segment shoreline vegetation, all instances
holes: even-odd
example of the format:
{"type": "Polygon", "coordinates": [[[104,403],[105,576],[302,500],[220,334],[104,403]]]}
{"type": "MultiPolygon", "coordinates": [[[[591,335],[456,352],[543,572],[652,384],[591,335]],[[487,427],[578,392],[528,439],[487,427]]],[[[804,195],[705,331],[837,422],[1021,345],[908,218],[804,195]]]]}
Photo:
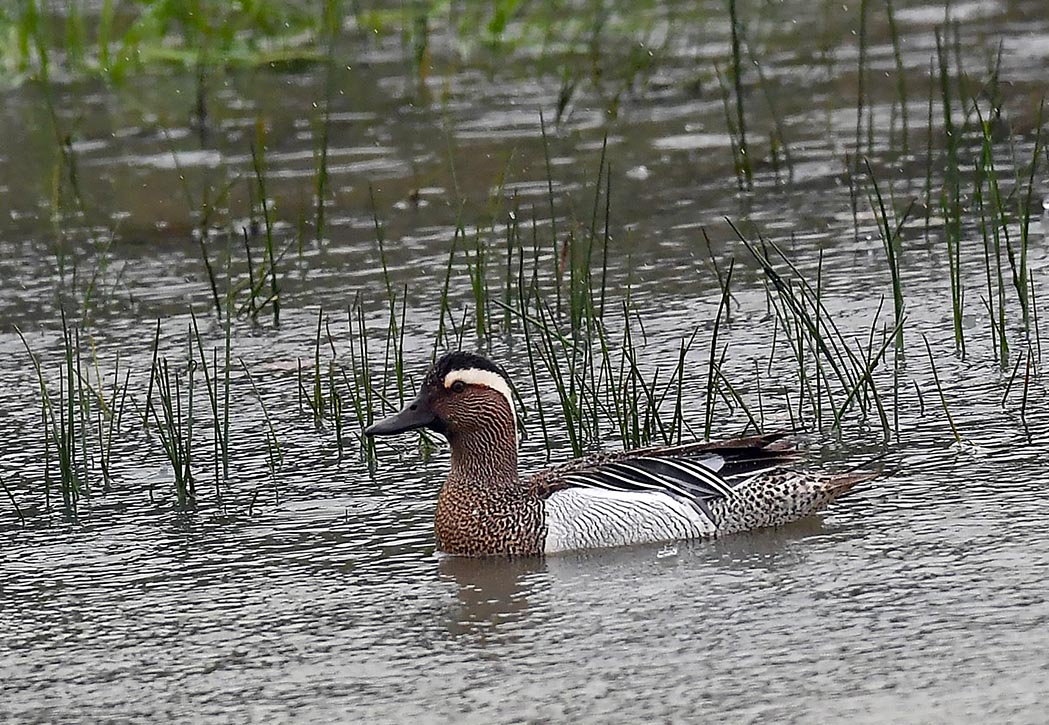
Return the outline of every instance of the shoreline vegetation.
{"type": "MultiPolygon", "coordinates": [[[[81,243],[89,253],[64,256],[68,244],[84,239],[85,218],[95,218],[70,127],[56,105],[55,87],[90,78],[115,84],[162,67],[193,75],[198,89],[191,122],[205,147],[214,77],[239,66],[294,72],[302,63],[332,70],[344,63],[334,59],[343,33],[373,34],[401,44],[406,75],[425,85],[436,54],[511,58],[517,52],[538,65],[563,68],[552,106],[537,115],[546,193],[542,204],[504,193],[505,174],[491,181],[494,190],[485,206],[458,196],[440,280],[430,349],[431,360],[443,349],[512,350],[524,372],[517,394],[532,435],[549,451],[565,440],[573,456],[604,446],[645,447],[711,437],[729,420],[739,434],[785,428],[839,439],[847,435],[899,445],[916,419],[929,417],[961,451],[969,443],[951,411],[965,404],[940,374],[945,358],[990,379],[1023,436],[1034,399],[1042,400],[1039,308],[1042,280],[1030,261],[1047,165],[1044,99],[1037,99],[1031,122],[1018,129],[1010,120],[1001,44],[983,69],[963,64],[958,27],[949,16],[936,29],[923,87],[904,69],[895,4],[860,0],[856,18],[855,133],[836,158],[854,235],[872,234],[882,262],[881,279],[871,281],[871,309],[861,330],[850,311],[836,308],[820,250],[815,265],[799,265],[792,240],[740,219],[725,219],[734,236],[730,254],[706,245],[703,273],[718,281],[712,317],[680,331],[671,347],[650,345],[646,326],[657,311],[638,305],[632,292],[629,261],[612,232],[625,213],[612,204],[622,177],[610,140],[619,112],[658,73],[660,55],[675,39],[659,29],[674,17],[595,11],[589,21],[558,26],[557,15],[531,4],[502,0],[482,14],[456,3],[418,3],[394,12],[350,3],[156,2],[130,6],[103,0],[96,11],[51,12],[39,0],[0,13],[0,67],[7,87],[32,84],[46,102],[56,144],[51,205],[60,294],[57,343],[16,330],[35,378],[34,404],[41,425],[34,446],[43,469],[32,474],[0,466],[0,483],[11,506],[8,518],[24,525],[57,513],[74,520],[83,501],[123,484],[114,448],[124,439],[158,450],[171,475],[145,486],[175,507],[193,511],[201,503],[252,514],[262,491],[280,501],[288,426],[312,426],[335,450],[365,473],[379,465],[375,443],[360,434],[373,418],[400,406],[419,382],[411,375],[424,365],[405,340],[414,324],[410,291],[390,262],[385,211],[369,187],[374,249],[382,269],[382,288],[366,300],[359,290],[346,307],[300,308],[288,292],[290,277],[309,273],[309,250],[328,243],[333,194],[328,100],[307,111],[313,136],[312,198],[297,220],[282,217],[272,204],[274,171],[261,118],[243,152],[244,166],[202,186],[191,184],[170,137],[172,191],[187,203],[187,240],[198,251],[207,304],[188,306],[180,320],[139,319],[143,339],[151,339],[149,362],[136,368],[120,351],[95,344],[118,226],[81,243]],[[266,401],[289,392],[271,389],[238,349],[237,338],[310,316],[313,341],[297,361],[295,421],[277,420],[266,401]],[[580,93],[601,98],[606,125],[596,165],[587,169],[586,199],[566,213],[549,145],[580,93]],[[933,338],[909,307],[908,272],[916,262],[912,246],[933,250],[945,290],[942,317],[949,320],[950,337],[933,338]],[[742,296],[762,298],[773,344],[761,356],[734,357],[742,296]],[[239,449],[265,455],[267,479],[236,495],[231,486],[239,449]],[[888,27],[892,57],[872,60],[867,39],[873,23],[888,27]],[[873,98],[866,80],[876,73],[894,76],[889,100],[873,98]],[[617,38],[653,36],[653,44],[605,58],[617,38]],[[570,74],[568,60],[590,52],[588,71],[570,74]],[[888,136],[892,159],[876,147],[875,134],[888,136]],[[626,282],[612,284],[612,267],[628,270],[626,282]],[[258,422],[253,427],[235,421],[249,414],[258,422]]],[[[778,114],[776,80],[762,59],[763,48],[732,0],[718,6],[724,18],[723,57],[703,74],[722,109],[733,171],[730,194],[795,185],[800,147],[792,142],[790,120],[778,114]]],[[[435,447],[424,434],[418,447],[424,456],[435,447]]]]}

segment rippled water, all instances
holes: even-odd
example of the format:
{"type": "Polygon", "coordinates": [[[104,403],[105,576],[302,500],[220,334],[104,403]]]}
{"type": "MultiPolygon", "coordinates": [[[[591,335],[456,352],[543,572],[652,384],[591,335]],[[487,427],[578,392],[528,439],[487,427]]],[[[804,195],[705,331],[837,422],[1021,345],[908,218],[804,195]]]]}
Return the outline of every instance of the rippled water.
{"type": "MultiPolygon", "coordinates": [[[[924,209],[907,231],[903,277],[909,314],[895,434],[886,445],[876,417],[804,436],[814,462],[837,465],[881,454],[886,476],[851,494],[820,519],[716,541],[573,554],[532,561],[460,561],[433,554],[432,515],[448,452],[422,457],[412,439],[383,444],[374,473],[352,447],[341,458],[331,429],[316,429],[299,402],[297,365],[312,366],[318,307],[337,312],[360,295],[377,336],[386,322],[384,283],[370,197],[384,225],[390,284],[409,289],[404,355],[414,381],[425,369],[438,323],[441,287],[456,220],[456,185],[471,221],[505,214],[513,195],[549,241],[548,179],[537,111],[546,115],[560,233],[588,227],[604,131],[612,166],[610,300],[630,295],[646,327],[641,366],[674,365],[680,338],[700,326],[683,395],[689,419],[703,418],[709,336],[721,294],[707,257],[735,258],[733,315],[719,333],[730,346],[725,371],[753,405],[759,361],[765,427],[791,427],[798,371],[784,353],[766,367],[773,335],[760,274],[723,219],[780,242],[810,276],[821,264],[826,305],[847,334],[862,340],[891,289],[874,217],[862,198],[854,220],[843,155],[854,144],[858,13],[850,4],[783,2],[744,19],[793,154],[794,180],[779,179],[768,158],[771,115],[755,79],[750,95],[757,171],[755,192],[738,192],[713,63],[728,64],[728,25],[720,3],[659,6],[616,20],[602,50],[610,71],[582,83],[559,124],[554,120],[563,64],[584,62],[580,46],[539,51],[528,43],[466,57],[436,30],[434,68],[421,88],[406,71],[409,51],[393,38],[347,38],[331,116],[331,204],[325,242],[287,254],[281,326],[236,324],[233,340],[279,429],[285,464],[276,478],[268,471],[264,414],[241,367],[233,371],[231,482],[214,487],[207,416],[198,421],[198,507],[178,509],[159,442],[129,419],[114,449],[114,480],[81,501],[75,518],[46,507],[38,388],[15,324],[52,371],[61,363],[60,306],[82,318],[86,280],[97,280],[83,341],[93,343],[102,377],[113,375],[117,350],[142,406],[155,318],[163,316],[162,348],[183,355],[192,302],[208,347],[222,344],[222,330],[207,319],[210,295],[178,169],[192,197],[241,173],[219,218],[244,224],[255,118],[266,119],[269,178],[282,243],[294,239],[300,215],[311,219],[315,136],[326,83],[323,68],[228,73],[212,82],[211,135],[204,144],[185,126],[195,93],[192,77],[165,73],[133,78],[114,88],[78,81],[59,86],[59,114],[72,128],[86,210],[57,237],[51,219],[54,143],[38,87],[7,91],[0,119],[0,185],[8,212],[0,233],[0,471],[27,519],[21,527],[6,496],[0,497],[0,718],[16,721],[177,720],[428,721],[679,721],[1041,722],[1049,686],[1049,539],[1044,535],[1047,396],[1035,369],[1028,385],[995,364],[983,294],[983,256],[965,255],[967,357],[954,355],[948,269],[942,238],[922,234],[924,209]],[[633,46],[619,36],[659,48],[653,68],[621,88],[614,73],[633,46]],[[954,442],[920,337],[927,335],[961,445],[954,442]]],[[[927,72],[945,12],[937,2],[894,2],[910,96],[909,151],[902,152],[891,38],[881,8],[867,19],[872,164],[901,197],[915,196],[925,183],[927,72]]],[[[999,46],[1006,119],[1021,157],[1030,157],[1049,60],[1049,22],[1040,1],[951,3],[964,65],[977,78],[999,46]]],[[[570,456],[567,435],[554,433],[549,451],[531,414],[522,459],[528,469],[570,456]]],[[[524,340],[495,337],[490,354],[506,364],[531,407],[524,340]]],[[[1028,261],[1038,295],[1049,263],[1041,226],[1035,223],[1028,261]]],[[[469,278],[461,258],[449,288],[456,316],[471,308],[469,278]]],[[[719,403],[715,434],[738,434],[747,418],[719,403]]],[[[343,315],[330,322],[342,363],[351,338],[343,315]]],[[[877,381],[887,396],[893,372],[882,368],[877,381]]],[[[499,226],[483,240],[501,251],[499,226]]]]}

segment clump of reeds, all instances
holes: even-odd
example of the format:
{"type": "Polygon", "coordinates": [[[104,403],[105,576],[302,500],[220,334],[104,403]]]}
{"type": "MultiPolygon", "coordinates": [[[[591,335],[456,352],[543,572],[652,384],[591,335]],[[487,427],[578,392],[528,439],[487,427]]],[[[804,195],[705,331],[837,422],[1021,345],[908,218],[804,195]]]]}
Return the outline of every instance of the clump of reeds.
{"type": "Polygon", "coordinates": [[[191,358],[187,360],[185,377],[178,366],[172,367],[167,357],[159,357],[160,320],[158,320],[154,340],[148,392],[146,399],[146,410],[152,419],[166,456],[172,468],[176,493],[179,504],[185,506],[194,503],[196,498],[195,478],[192,469],[193,451],[194,403],[194,362],[191,358]],[[185,411],[183,407],[183,389],[186,394],[185,411]]]}
{"type": "Polygon", "coordinates": [[[230,429],[230,380],[232,351],[231,336],[231,318],[226,314],[223,328],[224,340],[221,363],[219,359],[219,348],[212,348],[210,366],[198,325],[196,315],[191,312],[192,326],[192,336],[198,355],[197,361],[190,359],[190,367],[200,364],[212,413],[213,443],[213,465],[215,492],[218,500],[222,500],[222,489],[219,482],[229,480],[230,429]]]}
{"type": "Polygon", "coordinates": [[[80,497],[89,490],[89,460],[86,456],[87,434],[85,419],[90,413],[83,408],[89,401],[80,372],[79,360],[78,331],[72,331],[62,315],[62,336],[64,359],[59,369],[58,390],[49,385],[38,357],[34,354],[20,329],[18,334],[33,364],[38,383],[41,403],[41,423],[44,434],[44,470],[45,504],[50,507],[50,496],[55,475],[66,515],[75,515],[80,497]]]}
{"type": "Polygon", "coordinates": [[[337,0],[325,0],[316,8],[297,4],[263,3],[242,4],[217,2],[161,3],[123,6],[111,0],[104,0],[97,8],[80,3],[57,6],[38,0],[25,0],[0,13],[0,30],[13,41],[0,46],[0,63],[13,66],[23,77],[39,77],[57,66],[64,75],[96,77],[117,81],[137,70],[173,64],[198,73],[202,67],[255,66],[321,58],[324,52],[318,42],[342,14],[337,0]]]}

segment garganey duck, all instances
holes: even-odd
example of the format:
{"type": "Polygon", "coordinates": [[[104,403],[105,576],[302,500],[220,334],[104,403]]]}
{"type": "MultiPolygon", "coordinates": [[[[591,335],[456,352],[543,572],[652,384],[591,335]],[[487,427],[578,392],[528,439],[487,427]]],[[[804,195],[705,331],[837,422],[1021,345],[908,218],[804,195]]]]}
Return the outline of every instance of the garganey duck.
{"type": "Polygon", "coordinates": [[[437,548],[446,553],[469,556],[534,555],[570,550],[710,537],[762,527],[782,525],[817,512],[872,474],[829,475],[797,472],[786,467],[799,456],[796,449],[779,434],[592,455],[550,468],[526,478],[519,477],[515,406],[508,377],[500,367],[482,356],[454,351],[439,358],[427,374],[416,399],[399,412],[369,426],[364,432],[370,436],[391,435],[425,427],[447,437],[451,447],[451,469],[439,495],[435,520],[437,548]]]}

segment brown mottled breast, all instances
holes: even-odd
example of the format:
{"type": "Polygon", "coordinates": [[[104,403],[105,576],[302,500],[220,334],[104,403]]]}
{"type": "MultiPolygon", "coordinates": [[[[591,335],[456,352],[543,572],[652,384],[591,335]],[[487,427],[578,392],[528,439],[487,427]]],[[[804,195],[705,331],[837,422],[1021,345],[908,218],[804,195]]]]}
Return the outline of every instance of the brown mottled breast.
{"type": "Polygon", "coordinates": [[[438,549],[451,554],[470,556],[511,555],[525,556],[542,554],[546,532],[541,503],[538,497],[520,487],[480,485],[448,479],[439,496],[435,520],[435,529],[438,549]]]}

